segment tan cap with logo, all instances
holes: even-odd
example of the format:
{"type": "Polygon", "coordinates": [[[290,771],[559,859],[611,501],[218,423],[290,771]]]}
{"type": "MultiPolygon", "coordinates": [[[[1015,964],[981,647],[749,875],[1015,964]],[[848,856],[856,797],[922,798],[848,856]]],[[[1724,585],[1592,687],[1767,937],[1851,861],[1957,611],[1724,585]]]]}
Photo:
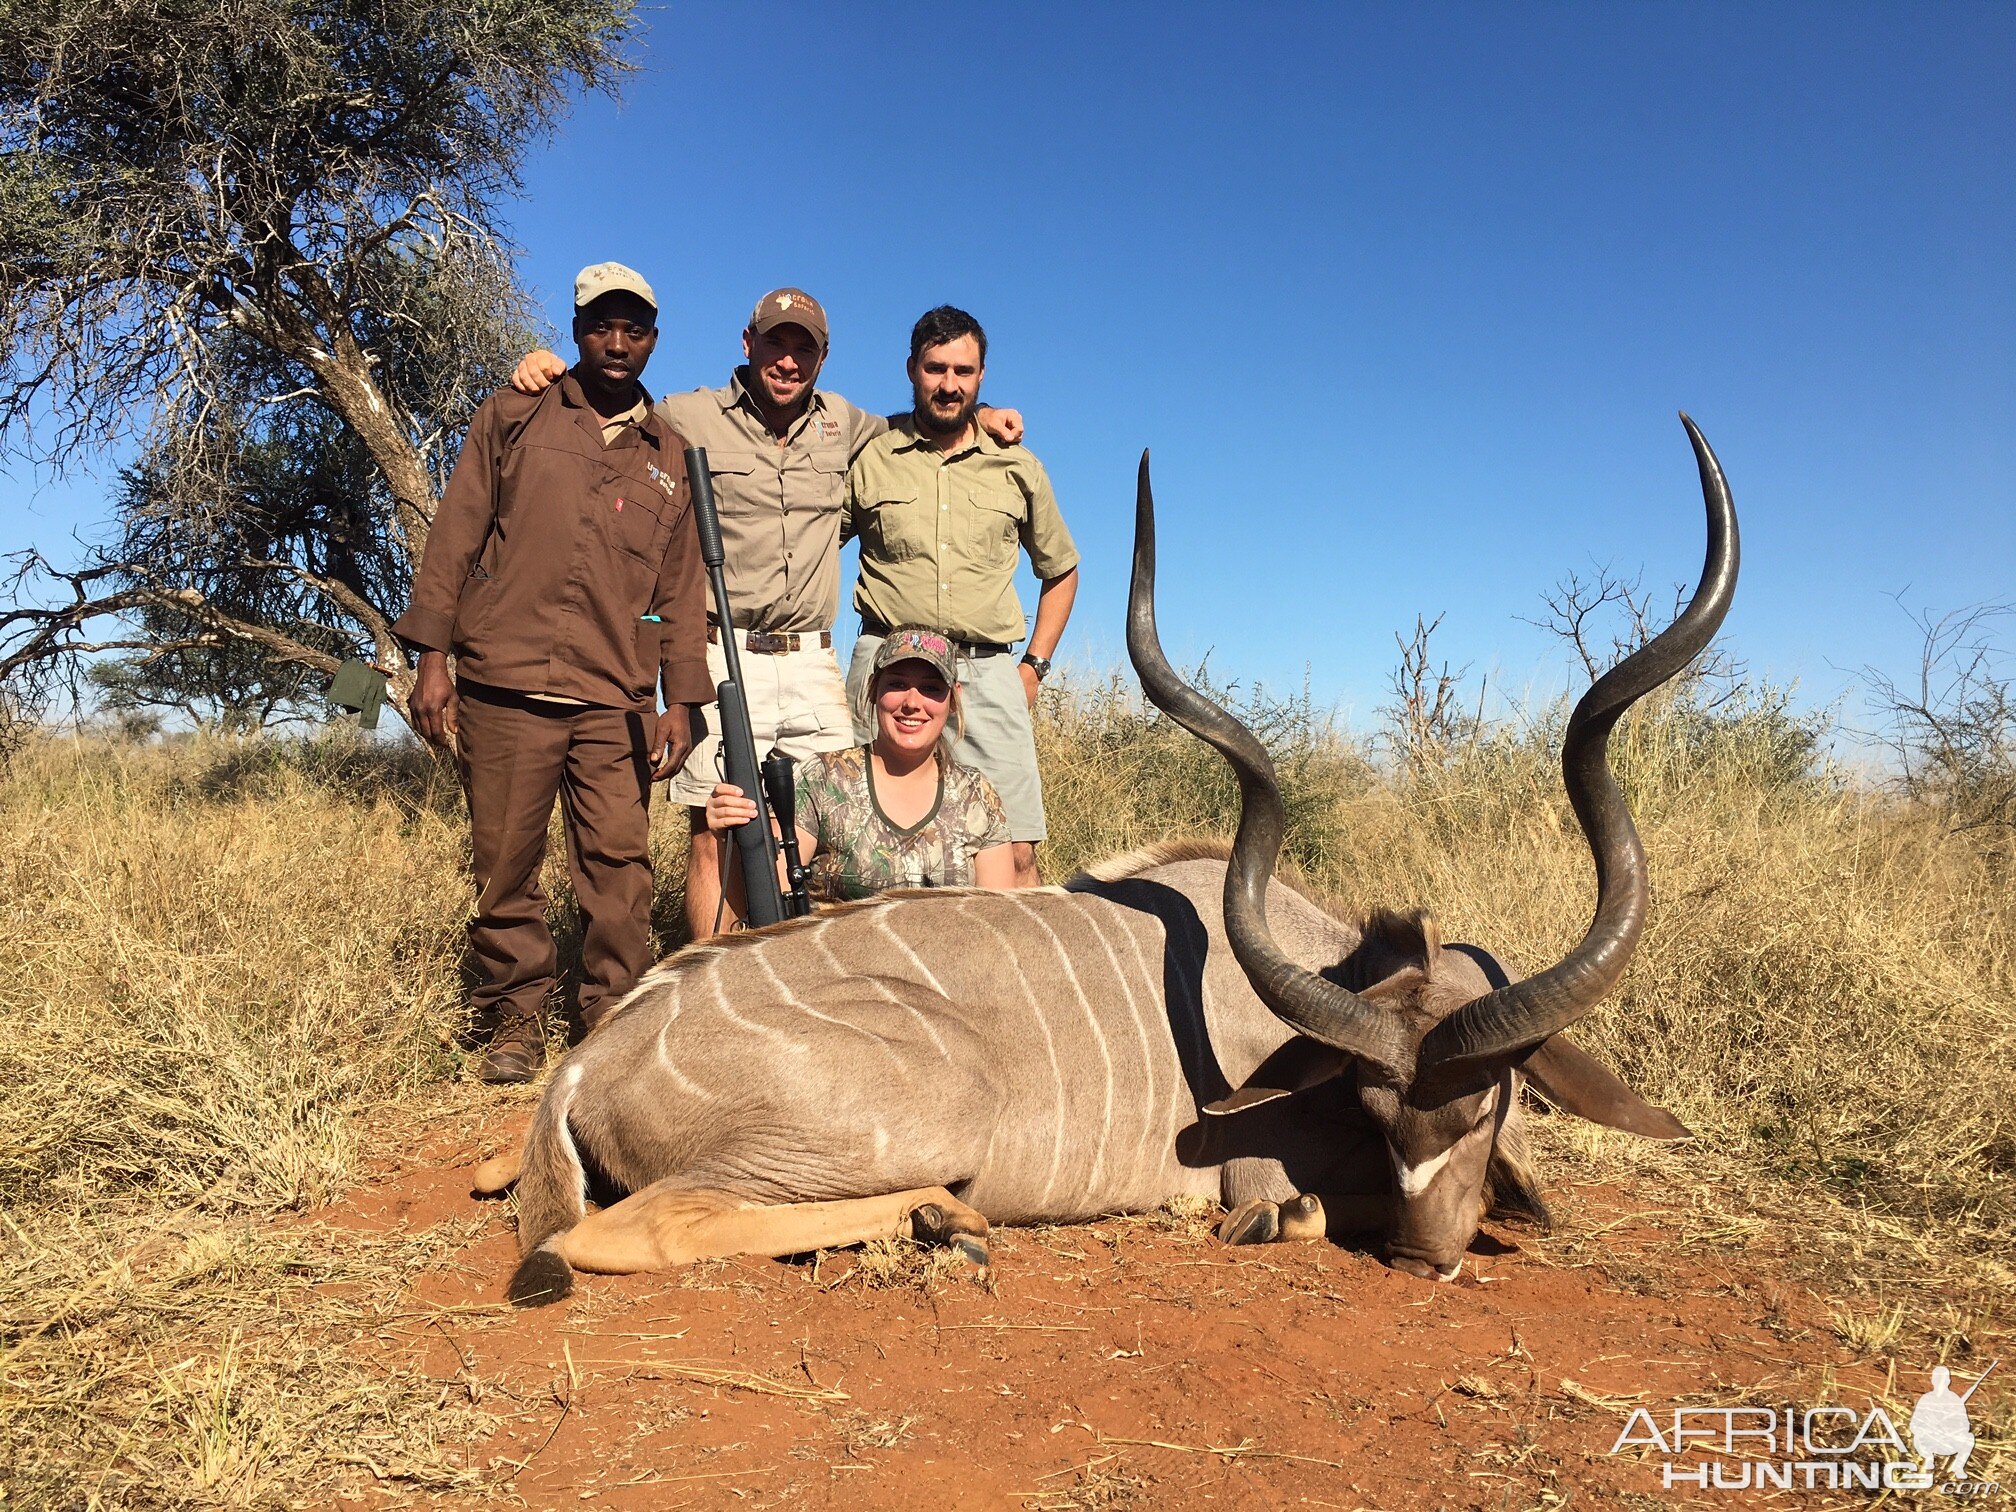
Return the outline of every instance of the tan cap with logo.
{"type": "Polygon", "coordinates": [[[583,268],[576,277],[574,288],[574,302],[577,310],[610,293],[628,292],[644,300],[656,312],[658,305],[655,294],[643,277],[627,266],[614,262],[603,262],[583,268]]]}
{"type": "Polygon", "coordinates": [[[786,287],[772,291],[759,300],[750,318],[749,329],[761,334],[784,324],[796,324],[809,331],[824,349],[829,344],[829,335],[826,314],[818,301],[800,289],[786,287]]]}

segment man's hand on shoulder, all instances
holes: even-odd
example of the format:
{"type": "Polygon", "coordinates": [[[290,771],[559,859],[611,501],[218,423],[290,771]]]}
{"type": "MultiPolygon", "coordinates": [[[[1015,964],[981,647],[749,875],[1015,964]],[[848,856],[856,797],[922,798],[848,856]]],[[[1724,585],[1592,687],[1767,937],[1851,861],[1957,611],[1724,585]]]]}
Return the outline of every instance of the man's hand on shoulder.
{"type": "Polygon", "coordinates": [[[977,409],[975,417],[991,438],[999,444],[1007,446],[1020,444],[1025,433],[1023,418],[1018,410],[983,406],[977,409]]]}
{"type": "Polygon", "coordinates": [[[653,780],[664,780],[675,774],[683,765],[693,746],[692,727],[692,706],[680,704],[672,706],[659,716],[654,729],[651,748],[653,780]]]}
{"type": "Polygon", "coordinates": [[[523,394],[538,395],[559,380],[567,372],[567,364],[556,354],[544,348],[534,351],[520,360],[510,376],[510,387],[523,394]]]}

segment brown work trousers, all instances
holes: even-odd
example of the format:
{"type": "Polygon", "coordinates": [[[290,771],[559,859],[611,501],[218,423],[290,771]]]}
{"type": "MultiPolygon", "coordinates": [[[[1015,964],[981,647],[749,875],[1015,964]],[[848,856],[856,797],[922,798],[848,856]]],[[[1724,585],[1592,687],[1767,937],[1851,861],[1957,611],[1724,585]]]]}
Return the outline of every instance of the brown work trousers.
{"type": "Polygon", "coordinates": [[[495,1023],[499,1039],[517,1037],[544,1022],[544,1005],[556,978],[557,951],[546,917],[547,900],[540,878],[555,795],[561,798],[568,863],[583,922],[581,1017],[591,1030],[652,962],[650,920],[653,880],[648,850],[651,783],[646,714],[621,709],[557,704],[465,680],[459,682],[458,760],[470,811],[477,908],[467,932],[477,980],[470,996],[478,1024],[495,1023]]]}

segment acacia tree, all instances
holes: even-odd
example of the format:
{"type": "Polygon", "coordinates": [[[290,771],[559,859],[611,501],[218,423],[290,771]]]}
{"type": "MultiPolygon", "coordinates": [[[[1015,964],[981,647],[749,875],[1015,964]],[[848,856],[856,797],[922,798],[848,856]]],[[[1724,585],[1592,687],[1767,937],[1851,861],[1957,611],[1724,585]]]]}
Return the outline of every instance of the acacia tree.
{"type": "Polygon", "coordinates": [[[1862,673],[1873,704],[1886,723],[1904,791],[1944,807],[1954,830],[2016,829],[2016,676],[2010,672],[2011,658],[1996,633],[2016,615],[2016,604],[1988,603],[1936,615],[1928,609],[1911,614],[1923,640],[1916,678],[1904,683],[1871,666],[1862,673]]]}
{"type": "Polygon", "coordinates": [[[418,0],[0,0],[0,445],[12,457],[59,469],[131,446],[104,537],[64,565],[33,549],[12,559],[13,606],[0,610],[0,695],[32,710],[91,652],[126,650],[157,683],[215,672],[256,679],[245,658],[272,663],[276,687],[360,655],[386,669],[402,713],[414,671],[391,632],[468,416],[537,332],[498,218],[528,148],[554,126],[578,88],[611,89],[627,67],[617,52],[631,27],[631,0],[491,0],[447,7],[418,0]]]}

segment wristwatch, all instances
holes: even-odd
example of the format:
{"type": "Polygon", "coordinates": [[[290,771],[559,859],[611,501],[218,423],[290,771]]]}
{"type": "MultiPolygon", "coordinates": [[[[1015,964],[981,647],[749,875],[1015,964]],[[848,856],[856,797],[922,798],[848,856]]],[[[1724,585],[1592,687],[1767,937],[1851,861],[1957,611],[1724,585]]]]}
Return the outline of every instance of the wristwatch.
{"type": "Polygon", "coordinates": [[[1040,682],[1047,676],[1051,669],[1052,664],[1050,659],[1039,657],[1032,653],[1024,655],[1021,659],[1021,663],[1032,668],[1040,682]]]}

